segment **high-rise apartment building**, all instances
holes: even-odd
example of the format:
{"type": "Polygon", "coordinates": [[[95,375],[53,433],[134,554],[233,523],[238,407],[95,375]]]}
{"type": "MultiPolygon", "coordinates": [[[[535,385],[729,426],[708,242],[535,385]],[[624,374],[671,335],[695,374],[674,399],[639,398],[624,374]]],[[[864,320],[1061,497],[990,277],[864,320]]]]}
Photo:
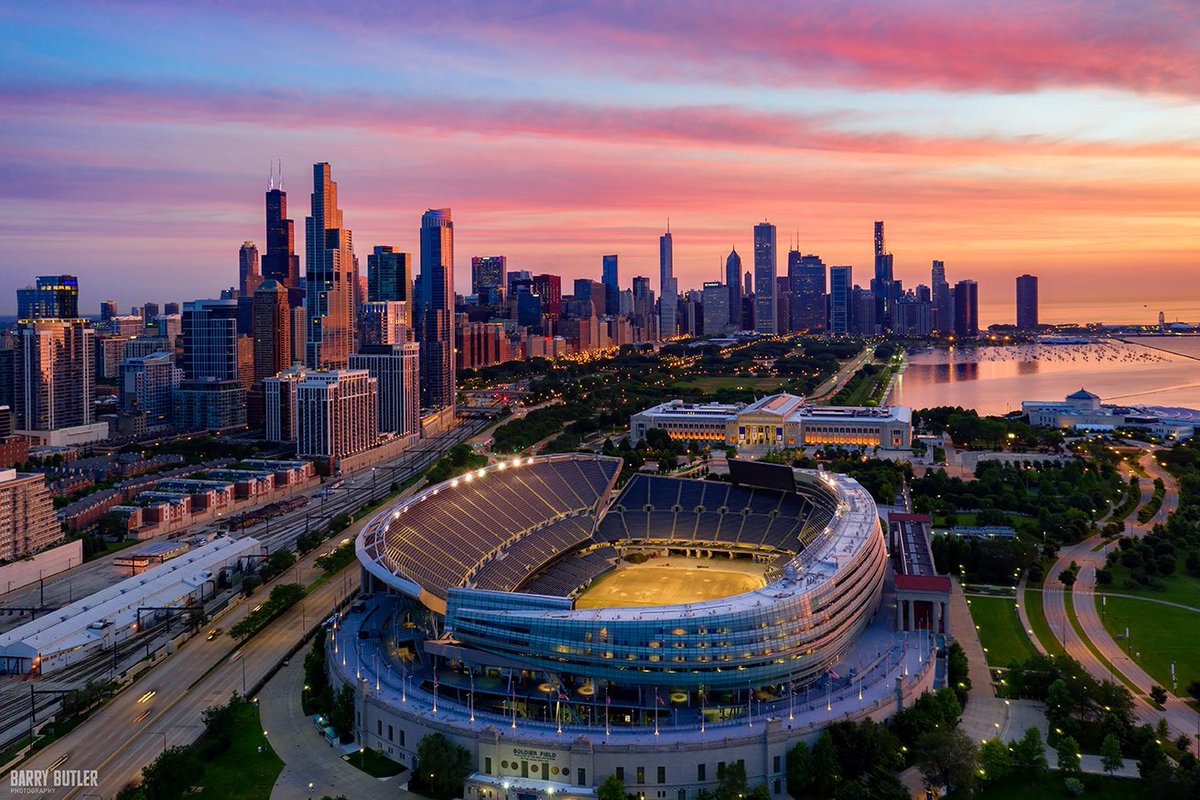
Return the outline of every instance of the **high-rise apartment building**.
{"type": "Polygon", "coordinates": [[[309,371],[297,384],[297,456],[308,458],[325,458],[331,461],[369,449],[378,440],[377,413],[377,381],[364,369],[330,371],[309,371]]]}
{"type": "Polygon", "coordinates": [[[1026,331],[1035,331],[1038,327],[1038,277],[1033,275],[1026,274],[1016,277],[1016,325],[1019,330],[1026,331]]]}
{"type": "Polygon", "coordinates": [[[259,382],[278,373],[292,364],[292,334],[291,329],[292,313],[289,305],[287,288],[273,278],[266,278],[253,294],[253,380],[259,382]]]}
{"type": "Polygon", "coordinates": [[[2,469],[0,473],[0,562],[10,562],[19,560],[60,542],[64,537],[55,512],[45,474],[22,474],[13,469],[2,469]]]}
{"type": "Polygon", "coordinates": [[[54,275],[50,276],[37,276],[35,286],[17,289],[18,319],[75,319],[79,317],[78,308],[78,279],[71,275],[54,275]]]}
{"type": "Polygon", "coordinates": [[[183,353],[181,364],[187,379],[198,380],[209,378],[222,381],[227,380],[237,381],[239,377],[238,360],[237,301],[232,299],[204,299],[184,303],[181,322],[183,345],[183,353]]]}
{"type": "Polygon", "coordinates": [[[282,174],[277,179],[272,172],[265,198],[266,222],[266,250],[261,262],[261,273],[264,278],[272,278],[290,290],[290,304],[294,307],[301,304],[299,256],[295,253],[294,222],[287,217],[287,195],[283,188],[282,174]]]}
{"type": "Polygon", "coordinates": [[[953,293],[954,315],[954,333],[960,337],[973,337],[978,335],[978,290],[976,282],[968,279],[959,281],[955,284],[953,293]]]}
{"type": "MultiPolygon", "coordinates": [[[[367,300],[371,302],[386,302],[397,301],[406,303],[405,307],[411,314],[412,273],[411,254],[397,251],[391,246],[375,246],[372,253],[368,256],[368,285],[367,300]]],[[[410,328],[412,324],[411,317],[405,322],[410,328]]]]}
{"type": "Polygon", "coordinates": [[[360,309],[358,326],[359,336],[359,348],[374,345],[382,345],[403,344],[414,340],[414,335],[409,322],[411,316],[408,303],[397,301],[371,301],[363,304],[360,309]]]}
{"type": "Polygon", "coordinates": [[[51,431],[90,425],[94,422],[93,398],[94,374],[92,358],[94,331],[86,319],[35,318],[19,322],[17,326],[14,379],[14,419],[17,430],[36,431],[51,431]]]}
{"type": "Polygon", "coordinates": [[[632,289],[634,309],[633,313],[636,330],[635,335],[642,341],[654,341],[657,337],[657,330],[658,316],[654,313],[655,297],[650,287],[650,278],[645,276],[635,276],[632,280],[632,289]]]}
{"type": "Polygon", "coordinates": [[[365,370],[376,380],[377,418],[378,431],[382,433],[389,432],[402,436],[419,434],[421,426],[419,373],[420,347],[414,342],[381,345],[369,345],[349,357],[351,370],[365,370]]]}
{"type": "Polygon", "coordinates": [[[300,364],[281,371],[277,375],[265,379],[263,383],[265,436],[268,441],[295,442],[297,438],[297,386],[307,373],[308,369],[300,364]]]}
{"type": "Polygon", "coordinates": [[[847,335],[851,333],[853,289],[852,266],[831,266],[829,270],[829,331],[835,335],[847,335]]]}
{"type": "Polygon", "coordinates": [[[826,266],[820,257],[815,255],[800,255],[798,251],[792,251],[789,255],[788,275],[792,296],[792,328],[798,331],[823,331],[827,329],[827,287],[826,266]]]}
{"type": "Polygon", "coordinates": [[[119,311],[116,300],[105,300],[100,302],[100,319],[101,323],[106,323],[114,317],[118,316],[119,311]]]}
{"type": "Polygon", "coordinates": [[[119,386],[119,398],[121,414],[125,416],[145,415],[146,430],[153,430],[168,427],[172,424],[174,395],[183,378],[183,371],[175,366],[173,353],[160,352],[153,354],[125,359],[120,365],[119,386]]]}
{"type": "Polygon", "coordinates": [[[754,258],[755,332],[774,335],[780,330],[777,320],[778,295],[776,278],[777,274],[776,227],[765,221],[754,226],[754,258]]]}
{"type": "Polygon", "coordinates": [[[260,272],[258,247],[251,241],[244,241],[239,250],[239,290],[242,296],[252,296],[255,291],[264,279],[260,272]]]}
{"type": "Polygon", "coordinates": [[[728,255],[725,262],[725,282],[729,296],[728,304],[729,312],[729,323],[733,330],[738,331],[745,329],[743,323],[741,310],[742,306],[742,295],[741,286],[742,264],[741,258],[734,247],[728,255]]]}
{"type": "Polygon", "coordinates": [[[313,165],[314,186],[311,199],[311,215],[306,218],[306,249],[307,363],[311,369],[333,370],[345,368],[349,354],[355,345],[354,330],[357,307],[358,282],[351,232],[344,227],[342,212],[337,203],[337,183],[331,179],[331,167],[326,161],[313,165]]]}
{"type": "Polygon", "coordinates": [[[673,273],[673,240],[669,228],[660,238],[660,286],[659,309],[659,338],[668,339],[676,335],[677,331],[677,318],[678,296],[676,280],[673,273]]]}
{"type": "Polygon", "coordinates": [[[943,333],[953,330],[953,308],[950,287],[945,275],[944,261],[939,260],[933,260],[931,270],[931,292],[933,311],[933,328],[943,333]]]}
{"type": "Polygon", "coordinates": [[[453,225],[450,208],[427,210],[422,217],[420,236],[421,254],[421,272],[418,285],[417,311],[421,359],[422,406],[435,410],[454,406],[456,396],[454,346],[452,319],[454,300],[453,277],[453,225]]]}
{"type": "Polygon", "coordinates": [[[617,254],[602,255],[602,272],[601,281],[605,288],[605,302],[610,314],[615,312],[619,305],[619,262],[617,254]]]}
{"type": "Polygon", "coordinates": [[[480,302],[492,302],[499,297],[494,291],[506,286],[507,276],[507,256],[479,256],[471,258],[471,293],[480,298],[480,302]]]}

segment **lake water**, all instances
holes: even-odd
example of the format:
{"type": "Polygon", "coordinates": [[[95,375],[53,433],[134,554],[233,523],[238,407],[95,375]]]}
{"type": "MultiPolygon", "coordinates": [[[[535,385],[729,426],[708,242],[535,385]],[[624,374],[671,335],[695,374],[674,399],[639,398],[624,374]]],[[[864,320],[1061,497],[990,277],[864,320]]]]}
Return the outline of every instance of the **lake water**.
{"type": "Polygon", "coordinates": [[[918,408],[947,405],[974,408],[981,414],[1002,414],[1020,409],[1021,400],[1059,400],[1082,387],[1099,395],[1104,402],[1200,408],[1200,337],[1153,336],[1130,339],[1130,343],[1107,340],[1081,345],[1021,345],[972,349],[934,350],[910,354],[908,367],[897,379],[890,402],[918,408]]]}

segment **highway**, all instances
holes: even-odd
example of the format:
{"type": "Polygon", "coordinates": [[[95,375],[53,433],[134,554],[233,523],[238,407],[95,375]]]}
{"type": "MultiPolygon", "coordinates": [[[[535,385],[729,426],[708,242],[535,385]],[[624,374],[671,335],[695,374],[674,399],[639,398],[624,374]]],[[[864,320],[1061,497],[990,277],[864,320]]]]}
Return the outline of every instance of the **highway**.
{"type": "Polygon", "coordinates": [[[813,402],[819,402],[826,401],[839,390],[864,366],[873,360],[874,347],[869,345],[857,355],[843,364],[835,374],[823,382],[808,398],[813,402]]]}
{"type": "MultiPolygon", "coordinates": [[[[23,766],[38,769],[66,754],[62,769],[95,769],[102,763],[115,777],[101,773],[101,784],[110,788],[103,796],[110,796],[139,775],[140,769],[161,751],[164,735],[171,745],[192,742],[201,729],[201,713],[207,706],[226,701],[231,691],[241,690],[243,670],[250,687],[300,638],[302,622],[310,623],[331,611],[350,589],[353,568],[343,571],[343,579],[324,584],[309,598],[252,640],[239,659],[220,665],[191,693],[186,688],[228,654],[229,638],[222,636],[209,643],[204,636],[193,637],[176,652],[146,672],[81,727],[45,750],[23,766]],[[115,755],[116,732],[154,740],[150,742],[128,740],[128,751],[115,755]],[[150,689],[157,692],[150,707],[137,703],[138,698],[150,689]],[[91,726],[102,728],[97,737],[85,732],[91,726]]],[[[492,424],[486,417],[468,418],[445,433],[425,441],[399,458],[329,482],[337,490],[316,489],[319,499],[305,507],[233,534],[239,536],[252,535],[268,544],[269,550],[292,546],[300,533],[320,526],[337,514],[352,511],[373,498],[387,496],[393,482],[400,483],[429,466],[442,453],[492,424]]],[[[105,653],[46,679],[12,676],[0,677],[0,728],[11,741],[24,734],[29,723],[29,686],[41,689],[78,687],[111,674],[111,654],[105,653]]],[[[321,574],[311,565],[316,557],[330,549],[328,545],[317,548],[276,582],[302,581],[306,584],[321,574]]],[[[122,647],[126,655],[119,655],[119,670],[125,670],[145,657],[146,640],[141,636],[122,647]]],[[[239,603],[213,624],[227,628],[246,615],[249,604],[239,603]]],[[[37,696],[37,720],[42,721],[59,705],[56,697],[37,696]]],[[[95,562],[89,580],[105,581],[107,562],[95,562]]],[[[361,521],[344,533],[342,538],[356,536],[361,521]]],[[[267,595],[261,588],[253,596],[256,605],[267,595]]],[[[149,649],[156,649],[164,641],[157,634],[149,649]]],[[[106,586],[125,576],[117,574],[106,586]]]]}

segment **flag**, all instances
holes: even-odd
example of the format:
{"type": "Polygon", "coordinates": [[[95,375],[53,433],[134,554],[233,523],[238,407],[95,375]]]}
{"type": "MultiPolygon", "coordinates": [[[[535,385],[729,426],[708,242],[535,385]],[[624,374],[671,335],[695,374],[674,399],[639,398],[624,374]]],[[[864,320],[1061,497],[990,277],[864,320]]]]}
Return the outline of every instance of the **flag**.
{"type": "Polygon", "coordinates": [[[665,702],[659,694],[657,688],[655,691],[655,698],[658,705],[665,705],[665,702]]]}
{"type": "Polygon", "coordinates": [[[569,701],[569,696],[560,689],[558,692],[558,699],[561,701],[569,701]]]}

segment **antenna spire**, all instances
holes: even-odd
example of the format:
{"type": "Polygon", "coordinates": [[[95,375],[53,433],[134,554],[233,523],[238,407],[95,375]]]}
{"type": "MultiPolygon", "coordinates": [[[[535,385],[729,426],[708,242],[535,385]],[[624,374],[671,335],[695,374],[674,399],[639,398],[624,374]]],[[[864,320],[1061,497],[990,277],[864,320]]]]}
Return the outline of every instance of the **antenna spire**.
{"type": "Polygon", "coordinates": [[[282,160],[280,159],[278,160],[279,182],[279,186],[280,190],[284,190],[284,182],[282,168],[282,160]]]}
{"type": "Polygon", "coordinates": [[[274,163],[272,160],[269,164],[269,168],[268,191],[273,190],[274,186],[274,163]]]}

